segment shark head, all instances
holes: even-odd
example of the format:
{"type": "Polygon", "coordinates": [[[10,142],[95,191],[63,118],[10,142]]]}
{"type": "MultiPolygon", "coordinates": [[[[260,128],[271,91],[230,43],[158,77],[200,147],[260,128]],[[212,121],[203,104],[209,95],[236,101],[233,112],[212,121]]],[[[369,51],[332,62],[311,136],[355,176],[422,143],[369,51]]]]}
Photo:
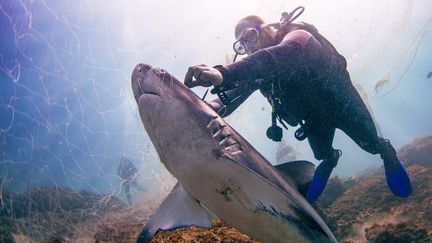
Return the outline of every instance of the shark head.
{"type": "Polygon", "coordinates": [[[183,113],[186,112],[186,115],[193,113],[194,117],[203,115],[212,116],[218,115],[214,111],[193,92],[164,69],[156,68],[146,64],[137,64],[134,69],[131,76],[132,87],[135,99],[140,107],[142,101],[146,104],[147,109],[145,109],[143,115],[146,116],[151,115],[146,112],[150,112],[169,111],[159,115],[160,118],[164,117],[166,120],[166,115],[170,114],[169,118],[184,117],[183,113]],[[173,111],[177,109],[182,109],[177,112],[168,112],[173,111]]]}
{"type": "MultiPolygon", "coordinates": [[[[206,133],[208,124],[211,119],[218,116],[215,112],[193,92],[169,73],[162,69],[152,67],[146,64],[137,64],[134,69],[131,76],[132,87],[135,99],[138,105],[141,118],[145,128],[160,157],[161,161],[175,177],[179,174],[175,169],[181,169],[182,165],[172,165],[173,160],[165,157],[187,157],[191,150],[199,151],[206,147],[213,147],[217,146],[216,141],[212,142],[210,134],[201,134],[200,132],[206,133]]],[[[184,165],[185,170],[188,165],[184,165]]]]}
{"type": "Polygon", "coordinates": [[[163,69],[154,68],[146,64],[137,64],[134,69],[131,76],[132,86],[134,96],[140,108],[141,113],[144,118],[148,118],[152,117],[157,118],[165,118],[161,120],[166,120],[171,123],[170,118],[175,120],[179,116],[183,117],[184,112],[188,113],[199,111],[208,113],[210,111],[204,102],[198,102],[199,98],[189,89],[184,84],[180,82],[174,77],[163,69]],[[175,111],[178,109],[182,109],[177,112],[170,112],[175,111]]]}
{"type": "MultiPolygon", "coordinates": [[[[133,91],[144,127],[158,154],[161,161],[172,175],[176,177],[187,195],[194,199],[189,202],[198,203],[225,221],[253,237],[266,242],[278,242],[282,239],[289,239],[294,242],[319,242],[336,241],[327,225],[301,195],[290,178],[283,175],[275,168],[209,106],[181,82],[164,70],[144,64],[138,64],[133,70],[131,79],[133,91]]],[[[168,217],[163,211],[166,205],[180,205],[178,199],[186,197],[173,194],[168,196],[159,213],[144,231],[144,235],[153,235],[159,228],[168,229],[188,225],[198,225],[196,210],[188,216],[183,215],[190,212],[183,207],[168,217]],[[185,218],[192,221],[184,222],[185,218]]]]}

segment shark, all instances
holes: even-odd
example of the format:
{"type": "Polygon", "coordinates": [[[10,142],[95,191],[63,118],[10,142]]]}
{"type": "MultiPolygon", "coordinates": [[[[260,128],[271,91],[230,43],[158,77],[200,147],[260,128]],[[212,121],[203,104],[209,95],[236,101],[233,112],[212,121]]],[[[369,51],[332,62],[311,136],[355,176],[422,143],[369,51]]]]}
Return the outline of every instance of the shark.
{"type": "Polygon", "coordinates": [[[213,220],[217,217],[251,237],[263,242],[337,242],[328,226],[316,211],[306,200],[304,196],[313,174],[315,167],[310,161],[294,161],[274,166],[225,121],[204,101],[166,70],[141,63],[134,67],[131,77],[131,85],[143,125],[158,154],[160,160],[166,168],[178,181],[174,187],[145,225],[136,242],[149,242],[159,230],[169,230],[193,225],[199,227],[210,228],[213,220]]]}

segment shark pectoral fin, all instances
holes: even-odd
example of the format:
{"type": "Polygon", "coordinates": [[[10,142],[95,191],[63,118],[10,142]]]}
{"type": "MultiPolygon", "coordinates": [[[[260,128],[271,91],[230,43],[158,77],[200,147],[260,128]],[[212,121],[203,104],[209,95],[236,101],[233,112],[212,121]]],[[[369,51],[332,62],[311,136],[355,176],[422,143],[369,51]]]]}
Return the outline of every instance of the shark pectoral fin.
{"type": "Polygon", "coordinates": [[[192,225],[210,229],[213,217],[196,199],[192,198],[184,188],[179,184],[178,182],[156,211],[151,217],[141,232],[136,242],[141,243],[150,241],[159,229],[166,230],[175,229],[181,227],[191,226],[192,225]]]}
{"type": "Polygon", "coordinates": [[[301,160],[297,161],[292,161],[273,166],[277,169],[283,174],[288,177],[292,179],[292,180],[296,185],[299,192],[305,197],[307,192],[310,184],[312,180],[315,169],[315,165],[312,162],[301,160]]]}

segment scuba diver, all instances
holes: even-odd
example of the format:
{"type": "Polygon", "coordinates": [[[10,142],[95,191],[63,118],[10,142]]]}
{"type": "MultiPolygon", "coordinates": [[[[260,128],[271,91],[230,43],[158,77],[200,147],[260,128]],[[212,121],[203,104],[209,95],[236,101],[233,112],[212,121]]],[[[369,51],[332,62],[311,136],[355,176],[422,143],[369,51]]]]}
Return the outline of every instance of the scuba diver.
{"type": "Polygon", "coordinates": [[[138,171],[132,162],[126,157],[121,157],[119,161],[119,165],[117,171],[118,176],[119,176],[123,179],[122,184],[122,186],[125,192],[129,205],[133,204],[132,203],[130,191],[130,186],[133,185],[137,190],[142,191],[144,190],[137,184],[136,177],[136,175],[138,171]]]}
{"type": "Polygon", "coordinates": [[[217,94],[218,98],[206,103],[223,117],[228,116],[246,100],[254,91],[259,90],[267,99],[272,107],[272,122],[267,131],[267,136],[274,141],[281,141],[283,129],[276,125],[278,120],[287,130],[285,122],[292,126],[301,125],[294,135],[299,141],[307,138],[316,159],[321,161],[316,169],[305,199],[313,204],[323,191],[330,175],[341,155],[341,151],[332,147],[336,127],[344,132],[364,150],[372,154],[380,154],[384,164],[387,182],[393,194],[399,197],[408,197],[412,191],[409,176],[397,157],[396,152],[389,140],[379,137],[373,120],[361,97],[352,84],[347,68],[347,63],[345,59],[326,38],[321,35],[314,26],[306,23],[292,23],[304,11],[304,7],[299,7],[290,13],[283,13],[281,22],[267,25],[259,16],[251,15],[240,20],[235,28],[235,41],[233,45],[236,56],[247,54],[244,58],[226,66],[219,65],[211,67],[204,64],[190,66],[185,76],[184,84],[190,88],[198,86],[207,87],[214,86],[212,93],[217,94]]]}

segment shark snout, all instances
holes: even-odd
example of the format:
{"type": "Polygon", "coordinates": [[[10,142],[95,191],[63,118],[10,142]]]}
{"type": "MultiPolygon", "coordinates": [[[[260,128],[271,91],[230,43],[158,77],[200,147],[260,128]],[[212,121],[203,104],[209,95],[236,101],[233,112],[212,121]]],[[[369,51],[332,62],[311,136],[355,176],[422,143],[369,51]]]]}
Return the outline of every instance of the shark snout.
{"type": "Polygon", "coordinates": [[[153,88],[153,83],[147,77],[153,68],[153,67],[147,64],[141,64],[141,63],[136,65],[132,72],[131,79],[132,87],[135,99],[137,102],[141,95],[146,94],[158,95],[158,93],[154,87],[153,88]]]}

